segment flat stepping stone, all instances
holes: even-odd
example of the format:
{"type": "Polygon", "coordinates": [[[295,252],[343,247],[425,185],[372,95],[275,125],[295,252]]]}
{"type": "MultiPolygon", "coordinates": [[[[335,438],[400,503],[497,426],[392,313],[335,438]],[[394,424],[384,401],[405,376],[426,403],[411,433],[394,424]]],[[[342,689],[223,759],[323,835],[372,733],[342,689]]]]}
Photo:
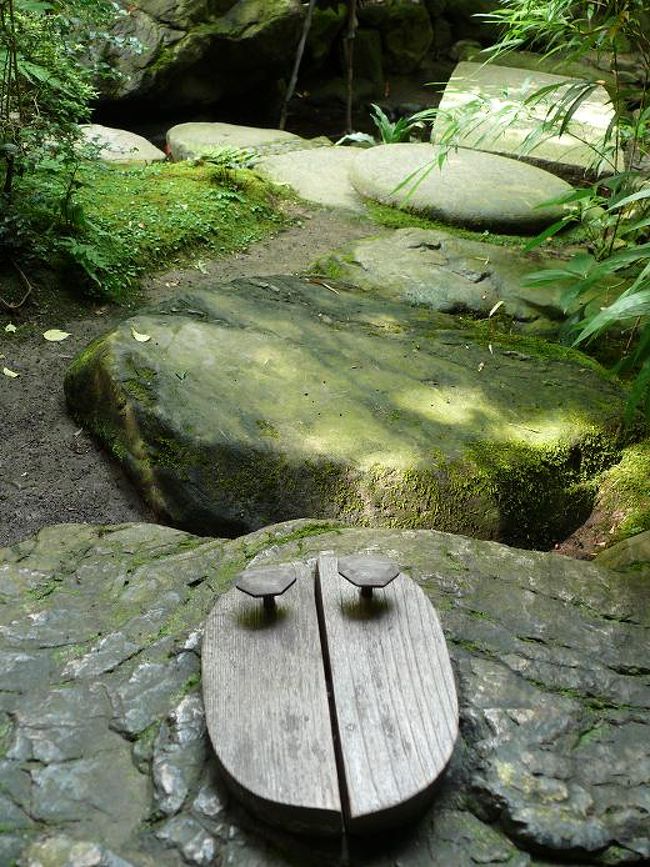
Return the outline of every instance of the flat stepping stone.
{"type": "Polygon", "coordinates": [[[281,153],[297,150],[310,146],[307,141],[299,136],[283,130],[260,128],[214,122],[189,122],[174,126],[167,133],[167,143],[172,157],[175,161],[202,158],[217,154],[225,149],[233,149],[240,150],[253,156],[258,156],[281,153]]]}
{"type": "Polygon", "coordinates": [[[360,152],[351,169],[350,176],[353,185],[360,195],[395,207],[454,225],[480,230],[510,233],[536,233],[560,218],[564,212],[560,206],[541,205],[572,190],[569,184],[545,171],[517,160],[466,149],[449,152],[441,170],[435,163],[438,150],[432,145],[404,143],[378,146],[360,152]],[[415,174],[413,181],[396,190],[410,176],[415,174]]]}
{"type": "Polygon", "coordinates": [[[256,166],[256,171],[268,179],[276,183],[289,186],[300,198],[323,206],[360,212],[365,210],[362,200],[351,183],[349,173],[350,167],[358,154],[358,149],[345,147],[320,147],[318,148],[262,158],[256,166]]]}
{"type": "Polygon", "coordinates": [[[95,145],[99,148],[99,158],[107,162],[128,163],[150,163],[166,160],[166,154],[143,137],[130,131],[108,127],[96,124],[81,125],[81,131],[84,139],[87,143],[95,145]]]}
{"type": "MultiPolygon", "coordinates": [[[[320,555],[317,562],[287,564],[284,568],[299,577],[272,612],[234,589],[222,596],[208,618],[202,647],[203,687],[208,730],[225,778],[248,807],[266,821],[294,831],[322,834],[369,833],[404,824],[419,814],[431,798],[434,784],[449,761],[458,732],[458,703],[446,644],[436,613],[423,591],[397,567],[388,573],[369,577],[377,559],[366,558],[372,569],[359,568],[359,555],[349,566],[355,581],[391,582],[368,599],[341,574],[344,564],[332,555],[320,555]]],[[[252,580],[244,571],[242,581],[268,585],[263,567],[255,568],[252,580]]]]}
{"type": "Polygon", "coordinates": [[[593,492],[586,482],[611,460],[625,392],[584,355],[555,346],[514,344],[456,329],[453,318],[323,280],[265,276],[211,284],[209,289],[190,290],[122,323],[79,355],[67,373],[65,388],[70,409],[128,469],[142,493],[165,520],[203,533],[230,534],[305,515],[337,518],[353,523],[428,527],[543,547],[567,536],[589,513],[593,492]],[[135,340],[132,330],[152,337],[145,343],[135,340]]]}
{"type": "MultiPolygon", "coordinates": [[[[462,146],[504,155],[522,158],[557,171],[581,172],[593,166],[597,152],[605,149],[606,132],[614,120],[615,113],[608,92],[601,86],[595,88],[573,114],[564,135],[545,135],[534,144],[523,149],[525,140],[536,127],[536,121],[544,121],[570,88],[585,82],[577,78],[491,64],[461,62],[456,67],[446,87],[439,107],[442,112],[457,109],[477,100],[485,101],[486,107],[483,122],[469,124],[459,141],[462,146]],[[518,112],[517,119],[505,126],[496,119],[497,111],[508,108],[518,112]],[[552,86],[558,87],[533,105],[524,105],[526,99],[537,90],[552,86]]],[[[436,141],[445,126],[444,114],[439,114],[433,127],[432,141],[436,141]]]]}
{"type": "Polygon", "coordinates": [[[405,227],[380,237],[373,236],[356,241],[318,261],[311,267],[316,273],[336,274],[337,278],[367,291],[450,314],[468,314],[486,317],[500,301],[503,313],[537,331],[557,331],[558,323],[564,319],[560,288],[551,286],[527,287],[523,285],[524,279],[530,272],[544,267],[544,261],[536,254],[525,255],[514,249],[466,239],[441,231],[405,227]]]}

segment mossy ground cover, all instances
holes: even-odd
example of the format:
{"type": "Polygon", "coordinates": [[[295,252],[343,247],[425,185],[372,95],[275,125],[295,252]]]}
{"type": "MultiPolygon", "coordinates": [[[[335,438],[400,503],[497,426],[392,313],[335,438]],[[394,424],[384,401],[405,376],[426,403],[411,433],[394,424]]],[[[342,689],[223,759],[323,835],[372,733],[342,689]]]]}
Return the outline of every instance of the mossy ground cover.
{"type": "MultiPolygon", "coordinates": [[[[484,231],[477,231],[457,226],[453,226],[440,220],[431,219],[403,210],[366,199],[365,203],[369,217],[374,222],[387,228],[395,229],[412,227],[446,232],[469,240],[486,242],[500,246],[522,249],[531,241],[530,235],[505,234],[496,232],[484,231]]],[[[583,230],[575,228],[548,239],[544,244],[544,250],[561,250],[572,244],[577,244],[585,240],[586,236],[583,230]]]]}
{"type": "Polygon", "coordinates": [[[24,217],[32,225],[31,234],[43,240],[32,249],[35,258],[60,267],[66,274],[68,283],[77,281],[78,287],[114,301],[124,301],[134,294],[140,277],[147,271],[180,261],[185,263],[191,254],[203,249],[211,255],[222,255],[244,247],[285,222],[278,208],[279,194],[247,170],[229,170],[218,166],[164,163],[146,166],[109,166],[99,162],[81,165],[72,185],[60,174],[43,170],[23,180],[18,191],[24,206],[24,217]],[[53,248],[57,254],[53,262],[49,254],[53,248]],[[73,194],[66,200],[67,190],[73,194]]]}

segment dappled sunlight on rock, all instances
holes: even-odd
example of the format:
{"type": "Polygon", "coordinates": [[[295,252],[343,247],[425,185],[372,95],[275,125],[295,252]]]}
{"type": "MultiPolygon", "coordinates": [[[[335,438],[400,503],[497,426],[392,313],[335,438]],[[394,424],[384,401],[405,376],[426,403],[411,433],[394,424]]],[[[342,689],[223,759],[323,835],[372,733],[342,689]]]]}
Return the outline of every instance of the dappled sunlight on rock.
{"type": "Polygon", "coordinates": [[[471,332],[450,327],[450,316],[426,315],[411,306],[340,286],[328,288],[295,278],[268,277],[217,284],[170,299],[134,320],[137,331],[153,336],[146,344],[133,339],[128,321],[73,364],[66,383],[69,406],[126,465],[146,497],[166,519],[200,531],[228,531],[307,514],[367,524],[432,527],[534,545],[549,545],[590,508],[590,475],[614,459],[622,390],[579,354],[530,342],[520,351],[495,336],[489,347],[471,332]],[[590,456],[582,467],[583,450],[590,456]]]}

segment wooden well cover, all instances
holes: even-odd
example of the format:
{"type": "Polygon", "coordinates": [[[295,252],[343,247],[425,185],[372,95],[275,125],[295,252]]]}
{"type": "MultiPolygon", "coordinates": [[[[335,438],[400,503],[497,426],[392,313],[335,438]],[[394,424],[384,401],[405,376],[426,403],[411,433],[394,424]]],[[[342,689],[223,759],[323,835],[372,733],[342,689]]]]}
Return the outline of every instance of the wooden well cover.
{"type": "Polygon", "coordinates": [[[222,596],[208,617],[203,645],[203,688],[208,730],[219,762],[227,781],[249,808],[268,821],[294,831],[320,834],[363,833],[382,830],[415,817],[430,799],[435,782],[449,760],[458,732],[458,705],[447,648],[435,610],[420,588],[403,573],[368,599],[338,573],[336,556],[320,555],[317,566],[296,563],[297,581],[270,612],[256,600],[234,589],[222,596]]]}

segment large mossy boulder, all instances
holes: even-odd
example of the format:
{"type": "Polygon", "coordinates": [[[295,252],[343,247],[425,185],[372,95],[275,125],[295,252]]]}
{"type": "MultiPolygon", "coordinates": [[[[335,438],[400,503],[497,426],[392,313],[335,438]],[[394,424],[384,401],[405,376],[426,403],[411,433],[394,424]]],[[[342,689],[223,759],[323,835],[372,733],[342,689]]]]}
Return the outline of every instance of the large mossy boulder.
{"type": "Polygon", "coordinates": [[[300,34],[303,12],[300,0],[190,0],[179,3],[166,0],[135,0],[117,25],[116,34],[120,39],[120,47],[110,59],[121,74],[106,97],[116,101],[133,100],[147,103],[159,112],[162,104],[166,112],[181,108],[211,106],[223,100],[245,95],[261,106],[273,94],[278,82],[290,70],[294,52],[300,34]]]}
{"type": "Polygon", "coordinates": [[[584,355],[533,340],[513,342],[480,330],[458,330],[455,318],[339,286],[329,280],[270,277],[241,279],[187,292],[135,316],[89,346],[72,364],[64,382],[69,409],[127,468],[147,501],[167,520],[196,532],[228,534],[303,515],[342,519],[351,523],[433,528],[542,547],[564,537],[587,517],[593,500],[592,476],[615,460],[618,428],[625,393],[584,355]]]}
{"type": "Polygon", "coordinates": [[[433,803],[417,825],[368,840],[351,840],[350,862],[357,867],[499,867],[548,867],[562,864],[615,865],[647,863],[650,852],[647,812],[650,691],[647,686],[648,584],[637,572],[619,573],[591,564],[428,531],[359,530],[302,521],[271,527],[234,541],[200,539],[169,528],[144,524],[113,527],[55,526],[0,552],[0,780],[0,864],[27,867],[197,867],[220,864],[241,867],[330,867],[340,863],[340,847],[266,828],[227,796],[206,734],[200,680],[201,631],[206,615],[245,565],[309,559],[326,549],[341,555],[371,549],[388,553],[422,588],[437,609],[449,647],[459,696],[461,735],[433,803]]]}

